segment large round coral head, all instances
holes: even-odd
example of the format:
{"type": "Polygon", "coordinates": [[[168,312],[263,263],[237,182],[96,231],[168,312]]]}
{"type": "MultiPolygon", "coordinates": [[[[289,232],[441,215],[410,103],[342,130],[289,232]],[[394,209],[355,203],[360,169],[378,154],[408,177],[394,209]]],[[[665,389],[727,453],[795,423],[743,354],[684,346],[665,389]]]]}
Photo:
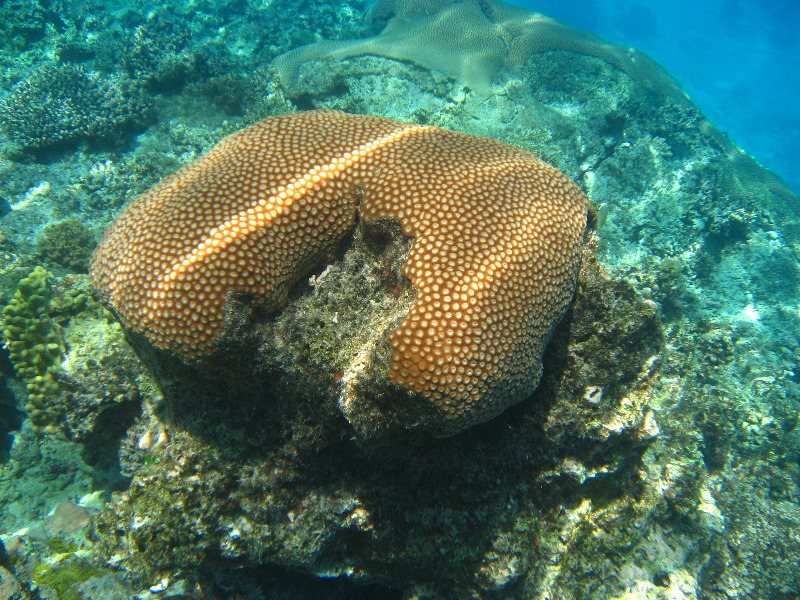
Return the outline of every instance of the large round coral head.
{"type": "Polygon", "coordinates": [[[292,286],[330,256],[342,239],[354,229],[358,215],[367,222],[392,218],[414,242],[402,271],[417,293],[409,312],[389,337],[391,355],[388,376],[391,382],[434,403],[446,418],[459,419],[465,412],[489,414],[530,394],[541,379],[541,356],[552,331],[568,307],[575,289],[589,205],[586,196],[563,174],[525,150],[490,139],[427,126],[332,111],[312,111],[266,119],[223,140],[217,146],[134,201],[110,227],[92,259],[91,273],[94,286],[127,327],[145,335],[152,344],[192,360],[213,354],[224,323],[226,296],[232,292],[246,292],[267,310],[280,310],[292,286]]]}

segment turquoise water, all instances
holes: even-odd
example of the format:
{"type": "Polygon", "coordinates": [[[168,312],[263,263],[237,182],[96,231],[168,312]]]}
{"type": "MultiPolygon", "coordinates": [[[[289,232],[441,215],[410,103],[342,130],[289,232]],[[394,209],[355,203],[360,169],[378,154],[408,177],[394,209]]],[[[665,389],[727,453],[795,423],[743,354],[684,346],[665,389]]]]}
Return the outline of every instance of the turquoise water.
{"type": "Polygon", "coordinates": [[[0,598],[185,599],[584,600],[800,599],[800,205],[798,198],[798,2],[527,2],[522,9],[491,0],[183,0],[175,3],[0,1],[0,598]]]}
{"type": "Polygon", "coordinates": [[[643,51],[665,66],[681,81],[695,102],[721,130],[727,133],[733,141],[784,178],[796,192],[800,189],[800,176],[792,158],[800,149],[800,68],[796,59],[800,51],[800,39],[796,34],[800,24],[800,4],[792,0],[777,2],[744,2],[733,0],[659,2],[610,2],[583,0],[568,3],[529,0],[519,4],[553,17],[573,26],[643,51]]]}

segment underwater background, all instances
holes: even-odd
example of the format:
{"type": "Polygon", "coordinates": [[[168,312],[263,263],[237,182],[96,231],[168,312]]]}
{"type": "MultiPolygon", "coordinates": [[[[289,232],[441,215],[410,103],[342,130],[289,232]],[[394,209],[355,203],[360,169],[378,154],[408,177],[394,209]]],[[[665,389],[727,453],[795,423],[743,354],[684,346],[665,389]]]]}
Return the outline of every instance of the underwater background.
{"type": "Polygon", "coordinates": [[[528,0],[519,4],[557,19],[569,25],[646,52],[678,78],[696,104],[720,130],[727,133],[735,143],[754,156],[763,164],[783,177],[795,192],[800,188],[798,171],[787,158],[800,149],[800,126],[797,98],[800,91],[800,69],[795,58],[800,50],[800,40],[795,32],[800,24],[800,4],[791,0],[775,2],[744,2],[725,0],[663,2],[604,2],[600,0],[578,0],[569,3],[543,0],[528,0]]]}
{"type": "MultiPolygon", "coordinates": [[[[0,365],[0,598],[154,599],[158,598],[615,599],[788,599],[800,597],[800,180],[793,159],[799,147],[797,2],[526,2],[516,7],[492,0],[188,0],[180,2],[0,0],[0,301],[4,342],[0,365]],[[573,306],[552,334],[538,390],[497,416],[444,438],[392,421],[367,401],[347,403],[348,386],[376,390],[381,361],[363,359],[411,294],[401,268],[409,247],[389,229],[374,238],[360,225],[343,246],[302,276],[280,310],[262,315],[235,299],[220,362],[189,364],[154,347],[132,327],[123,328],[91,284],[89,257],[123,207],[230,135],[263,119],[313,109],[373,115],[495,138],[535,153],[577,183],[598,211],[589,221],[573,306]]],[[[393,165],[399,176],[414,177],[414,166],[393,165]]]]}

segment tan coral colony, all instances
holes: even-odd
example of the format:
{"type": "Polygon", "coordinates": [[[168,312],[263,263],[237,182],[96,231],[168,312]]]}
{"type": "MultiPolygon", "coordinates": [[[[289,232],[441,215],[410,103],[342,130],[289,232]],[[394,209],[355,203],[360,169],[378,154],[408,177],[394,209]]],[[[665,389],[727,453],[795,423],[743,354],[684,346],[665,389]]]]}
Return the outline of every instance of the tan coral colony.
{"type": "Polygon", "coordinates": [[[438,128],[332,111],[312,111],[266,119],[223,140],[215,148],[138,198],[113,222],[92,259],[91,274],[94,286],[127,327],[144,334],[152,344],[192,361],[212,354],[224,322],[226,294],[235,290],[251,294],[267,311],[280,309],[292,285],[314,268],[353,230],[358,214],[367,222],[394,218],[414,241],[403,270],[417,295],[405,318],[389,337],[391,352],[388,376],[391,382],[433,403],[443,421],[480,421],[531,394],[541,378],[541,357],[552,330],[566,311],[575,289],[589,204],[584,194],[568,178],[527,151],[490,139],[438,128]]]}

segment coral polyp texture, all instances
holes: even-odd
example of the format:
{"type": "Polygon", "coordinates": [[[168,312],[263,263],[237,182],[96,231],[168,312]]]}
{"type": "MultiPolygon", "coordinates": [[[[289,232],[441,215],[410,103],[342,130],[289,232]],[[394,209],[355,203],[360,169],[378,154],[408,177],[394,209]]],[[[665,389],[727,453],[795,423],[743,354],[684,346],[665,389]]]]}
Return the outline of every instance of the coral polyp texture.
{"type": "Polygon", "coordinates": [[[227,138],[202,157],[140,197],[111,226],[93,257],[91,272],[94,285],[127,327],[146,335],[151,343],[193,361],[215,353],[225,321],[226,294],[243,291],[267,312],[281,308],[293,284],[329,258],[360,217],[366,222],[396,221],[414,241],[402,270],[417,293],[409,311],[387,339],[391,350],[387,377],[392,383],[429,401],[445,421],[481,420],[526,397],[539,384],[543,347],[573,298],[590,204],[582,191],[563,174],[525,150],[490,139],[427,126],[332,111],[314,111],[266,119],[227,138]]]}

